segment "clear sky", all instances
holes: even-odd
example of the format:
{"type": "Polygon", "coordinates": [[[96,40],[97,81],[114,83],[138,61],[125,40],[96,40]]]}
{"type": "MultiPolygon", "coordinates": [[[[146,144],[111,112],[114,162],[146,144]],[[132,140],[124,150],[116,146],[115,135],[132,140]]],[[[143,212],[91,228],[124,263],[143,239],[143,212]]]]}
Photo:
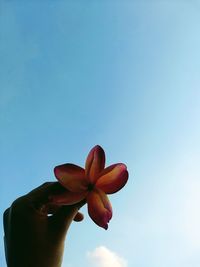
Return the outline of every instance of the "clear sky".
{"type": "MultiPolygon", "coordinates": [[[[83,166],[87,154],[94,145],[99,144],[104,148],[107,154],[107,164],[119,162],[127,163],[130,175],[128,185],[117,194],[111,197],[114,213],[108,231],[99,228],[90,220],[84,208],[85,220],[79,224],[73,224],[70,230],[64,258],[63,267],[93,266],[100,267],[200,267],[200,128],[200,2],[195,0],[181,1],[135,1],[77,1],[30,1],[12,1],[2,0],[0,6],[0,132],[0,154],[1,168],[0,205],[1,213],[11,204],[14,199],[46,181],[54,181],[53,169],[57,164],[72,162],[83,166]]],[[[3,241],[1,237],[0,250],[0,265],[5,267],[3,241]]]]}

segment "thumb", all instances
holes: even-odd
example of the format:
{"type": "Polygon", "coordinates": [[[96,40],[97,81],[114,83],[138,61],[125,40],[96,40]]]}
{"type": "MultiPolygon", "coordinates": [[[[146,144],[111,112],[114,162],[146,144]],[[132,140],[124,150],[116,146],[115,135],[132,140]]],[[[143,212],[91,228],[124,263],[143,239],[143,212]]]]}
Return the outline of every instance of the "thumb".
{"type": "Polygon", "coordinates": [[[78,211],[82,205],[80,207],[80,204],[76,204],[74,205],[66,206],[62,206],[56,213],[49,217],[49,219],[50,229],[51,229],[54,234],[55,232],[56,237],[60,239],[64,239],[67,232],[74,218],[76,221],[76,217],[80,217],[78,211]]]}

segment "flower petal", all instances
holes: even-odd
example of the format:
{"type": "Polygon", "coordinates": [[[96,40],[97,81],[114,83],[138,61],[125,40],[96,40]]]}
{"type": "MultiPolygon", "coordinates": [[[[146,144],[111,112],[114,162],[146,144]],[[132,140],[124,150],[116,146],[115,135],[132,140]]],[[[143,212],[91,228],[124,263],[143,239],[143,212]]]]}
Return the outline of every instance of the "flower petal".
{"type": "Polygon", "coordinates": [[[88,183],[85,177],[85,173],[84,169],[76,165],[72,164],[65,164],[57,166],[54,168],[54,172],[56,177],[61,184],[62,185],[70,191],[73,192],[81,192],[87,190],[87,185],[88,183]]]}
{"type": "Polygon", "coordinates": [[[128,173],[126,165],[121,163],[117,163],[119,164],[114,164],[104,169],[96,183],[96,187],[102,190],[107,194],[111,194],[116,192],[120,190],[126,183],[128,179],[128,173]]]}
{"type": "Polygon", "coordinates": [[[108,226],[108,223],[112,217],[112,209],[111,204],[106,194],[102,191],[98,189],[94,189],[94,190],[90,192],[87,196],[88,210],[88,212],[91,218],[95,223],[101,227],[102,227],[107,230],[108,226]]]}
{"type": "Polygon", "coordinates": [[[53,195],[49,197],[49,200],[51,204],[62,205],[72,205],[77,203],[81,201],[87,196],[87,192],[76,193],[67,191],[63,193],[58,195],[53,195]]]}
{"type": "Polygon", "coordinates": [[[103,148],[98,145],[97,145],[90,151],[86,160],[85,168],[86,176],[90,181],[91,183],[95,183],[98,177],[100,172],[104,169],[105,165],[105,153],[103,149],[103,148]]]}

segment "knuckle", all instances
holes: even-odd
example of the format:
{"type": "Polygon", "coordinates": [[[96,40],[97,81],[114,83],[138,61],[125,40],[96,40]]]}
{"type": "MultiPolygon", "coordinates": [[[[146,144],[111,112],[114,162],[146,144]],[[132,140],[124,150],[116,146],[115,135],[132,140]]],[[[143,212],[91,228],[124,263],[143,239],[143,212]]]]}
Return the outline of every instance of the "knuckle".
{"type": "Polygon", "coordinates": [[[18,198],[14,201],[13,202],[11,205],[11,209],[13,210],[16,210],[17,208],[17,210],[24,205],[25,199],[25,197],[23,196],[18,198]]]}

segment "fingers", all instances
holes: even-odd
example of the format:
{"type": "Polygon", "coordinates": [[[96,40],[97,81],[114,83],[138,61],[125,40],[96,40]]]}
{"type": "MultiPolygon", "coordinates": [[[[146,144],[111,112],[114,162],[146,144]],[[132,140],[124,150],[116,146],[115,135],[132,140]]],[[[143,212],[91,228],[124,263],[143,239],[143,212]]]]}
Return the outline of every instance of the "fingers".
{"type": "Polygon", "coordinates": [[[47,182],[33,190],[26,195],[14,201],[12,205],[12,210],[23,211],[24,216],[30,216],[36,220],[38,216],[46,217],[49,215],[54,215],[48,218],[52,221],[52,224],[56,223],[62,225],[66,228],[72,221],[72,220],[79,221],[83,220],[83,215],[77,214],[78,210],[84,203],[83,201],[75,205],[71,206],[61,206],[53,203],[49,200],[51,195],[55,196],[63,193],[68,191],[57,182],[47,182]],[[27,213],[28,210],[33,212],[27,213]]]}
{"type": "Polygon", "coordinates": [[[57,182],[47,182],[28,193],[25,197],[27,201],[27,202],[31,203],[31,206],[41,214],[46,216],[55,212],[59,209],[59,207],[50,203],[49,202],[49,196],[51,195],[55,195],[63,193],[63,192],[67,190],[63,187],[57,182]]]}
{"type": "Polygon", "coordinates": [[[58,194],[67,190],[61,186],[58,182],[47,182],[43,184],[30,192],[26,195],[26,197],[34,201],[41,201],[39,202],[46,201],[44,202],[48,201],[48,199],[49,195],[54,194],[58,194]]]}

